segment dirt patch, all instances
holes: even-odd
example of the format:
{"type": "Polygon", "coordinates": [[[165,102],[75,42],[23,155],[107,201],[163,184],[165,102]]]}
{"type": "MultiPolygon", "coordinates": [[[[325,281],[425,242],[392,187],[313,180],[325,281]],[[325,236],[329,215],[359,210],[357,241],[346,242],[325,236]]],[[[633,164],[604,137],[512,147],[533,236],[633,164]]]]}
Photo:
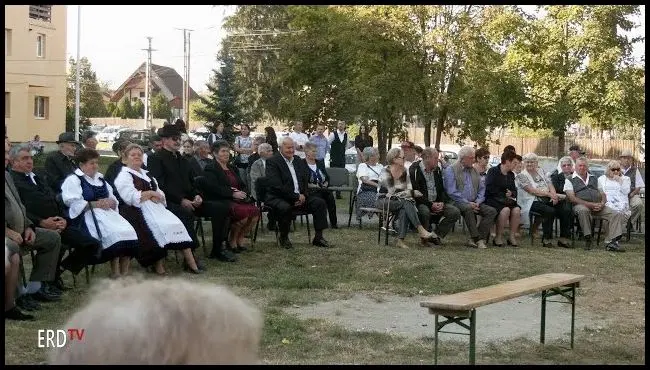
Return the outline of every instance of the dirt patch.
{"type": "MultiPolygon", "coordinates": [[[[427,298],[422,296],[406,297],[387,295],[370,297],[363,294],[357,294],[352,299],[332,301],[300,307],[290,307],[285,310],[303,319],[314,318],[328,321],[353,331],[380,332],[413,338],[434,337],[434,315],[430,315],[426,309],[419,306],[419,302],[427,298]]],[[[541,312],[541,296],[531,295],[489,305],[477,309],[477,344],[523,337],[539,341],[541,312]]],[[[546,342],[570,340],[571,304],[552,303],[547,301],[546,342]]],[[[577,298],[575,330],[601,331],[608,323],[580,309],[579,297],[577,298]]],[[[468,340],[462,336],[440,332],[439,337],[443,340],[468,340]]],[[[442,329],[446,331],[465,332],[464,328],[451,324],[442,329]]]]}

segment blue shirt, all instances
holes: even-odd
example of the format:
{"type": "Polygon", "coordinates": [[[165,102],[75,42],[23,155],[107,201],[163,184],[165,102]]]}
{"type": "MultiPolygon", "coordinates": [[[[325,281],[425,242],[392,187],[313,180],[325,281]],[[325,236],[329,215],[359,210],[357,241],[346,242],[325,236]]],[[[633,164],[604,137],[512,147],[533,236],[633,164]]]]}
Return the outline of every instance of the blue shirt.
{"type": "Polygon", "coordinates": [[[312,143],[315,144],[317,148],[316,155],[316,159],[319,160],[323,160],[325,157],[330,148],[330,145],[328,139],[323,135],[314,135],[308,140],[312,143]]]}
{"type": "Polygon", "coordinates": [[[463,169],[464,173],[465,185],[462,193],[457,186],[455,177],[452,166],[448,166],[443,173],[443,177],[444,185],[448,194],[454,202],[463,203],[475,202],[480,205],[485,201],[485,182],[484,177],[480,177],[478,191],[475,195],[472,187],[471,174],[467,169],[463,169]]]}

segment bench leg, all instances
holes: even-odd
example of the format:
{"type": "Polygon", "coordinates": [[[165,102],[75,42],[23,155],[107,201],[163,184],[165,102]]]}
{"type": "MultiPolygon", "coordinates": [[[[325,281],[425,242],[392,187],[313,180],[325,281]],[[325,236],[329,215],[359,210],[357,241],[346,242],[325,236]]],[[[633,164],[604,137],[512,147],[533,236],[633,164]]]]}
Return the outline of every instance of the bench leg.
{"type": "Polygon", "coordinates": [[[476,340],[476,309],[472,309],[470,317],[470,327],[469,350],[469,361],[470,365],[475,365],[476,340]]]}
{"type": "Polygon", "coordinates": [[[567,303],[571,304],[571,335],[570,339],[571,349],[575,348],[574,347],[575,321],[575,309],[576,291],[577,283],[568,285],[558,288],[554,288],[549,291],[547,290],[542,291],[541,321],[540,343],[545,344],[545,332],[546,310],[546,306],[547,298],[556,295],[560,295],[568,301],[550,301],[548,302],[567,303]]]}
{"type": "Polygon", "coordinates": [[[438,361],[438,345],[439,339],[438,335],[439,331],[439,318],[437,313],[435,316],[435,323],[434,344],[434,365],[437,365],[438,361]]]}
{"type": "Polygon", "coordinates": [[[571,298],[572,296],[571,302],[572,306],[571,315],[571,333],[570,344],[572,350],[574,347],[574,340],[575,318],[575,298],[576,300],[575,289],[576,285],[572,283],[571,288],[571,298]]]}

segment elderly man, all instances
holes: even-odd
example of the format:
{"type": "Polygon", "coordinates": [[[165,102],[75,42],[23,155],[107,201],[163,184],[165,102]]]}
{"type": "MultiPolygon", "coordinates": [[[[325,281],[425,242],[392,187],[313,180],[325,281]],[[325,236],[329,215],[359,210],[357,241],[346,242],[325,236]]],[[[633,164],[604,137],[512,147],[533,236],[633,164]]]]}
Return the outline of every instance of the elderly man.
{"type": "Polygon", "coordinates": [[[49,185],[56,194],[61,193],[61,186],[66,177],[74,172],[77,167],[77,165],[74,160],[75,151],[82,145],[77,141],[76,142],[74,133],[70,132],[65,132],[59,135],[59,139],[55,142],[59,145],[59,150],[51,153],[47,157],[45,161],[45,170],[49,178],[49,185]]]}
{"type": "MultiPolygon", "coordinates": [[[[250,175],[251,193],[253,198],[264,203],[265,199],[259,199],[256,186],[258,179],[265,177],[266,171],[266,161],[273,156],[273,150],[271,145],[267,143],[263,143],[258,146],[257,152],[260,158],[256,160],[251,164],[250,171],[250,175]]],[[[276,223],[274,218],[272,212],[268,212],[268,219],[267,228],[271,231],[276,231],[276,223]]]]}
{"type": "Polygon", "coordinates": [[[588,160],[584,157],[579,157],[575,162],[575,171],[572,176],[566,178],[563,190],[566,194],[568,199],[573,205],[573,212],[578,218],[579,223],[583,232],[586,243],[585,250],[591,249],[592,240],[591,233],[592,216],[598,216],[607,221],[608,229],[605,238],[605,247],[607,251],[623,252],[624,250],[617,244],[622,235],[622,223],[624,219],[623,213],[615,211],[605,205],[607,200],[604,192],[598,190],[597,178],[588,172],[588,160]]]}
{"type": "Polygon", "coordinates": [[[87,131],[83,133],[82,138],[82,143],[84,148],[89,148],[95,150],[99,141],[96,138],[96,133],[92,131],[87,131]]]}
{"type": "Polygon", "coordinates": [[[266,204],[274,210],[280,234],[279,244],[286,249],[293,248],[288,236],[293,209],[305,209],[313,215],[313,223],[315,231],[315,236],[312,242],[314,246],[329,248],[330,244],[323,238],[323,230],[328,227],[327,214],[327,205],[323,199],[315,196],[307,196],[309,174],[309,170],[305,161],[294,156],[294,141],[289,137],[283,137],[279,152],[266,161],[266,177],[268,181],[268,190],[266,204]]]}
{"type": "MultiPolygon", "coordinates": [[[[63,244],[72,248],[67,258],[60,262],[60,268],[70,271],[76,276],[88,263],[95,252],[101,249],[101,243],[67,222],[67,213],[63,205],[56,200],[56,196],[40,177],[33,173],[33,160],[28,145],[19,145],[11,148],[10,153],[11,168],[10,172],[20,196],[24,203],[29,220],[39,227],[59,233],[63,244]]],[[[60,275],[63,271],[58,268],[55,283],[58,289],[63,289],[63,284],[60,275]]],[[[65,248],[61,248],[61,258],[65,248]]]]}
{"type": "Polygon", "coordinates": [[[194,157],[198,162],[201,169],[204,170],[206,165],[213,160],[210,155],[210,146],[206,140],[197,140],[195,143],[195,148],[194,157]]]}
{"type": "MultiPolygon", "coordinates": [[[[159,130],[159,135],[162,139],[162,149],[156,152],[150,157],[148,166],[150,173],[157,181],[161,190],[165,193],[167,201],[167,208],[182,221],[193,240],[197,240],[194,228],[195,216],[205,216],[210,218],[212,224],[213,246],[210,257],[223,261],[230,262],[236,261],[235,256],[223,248],[225,229],[229,221],[228,215],[229,204],[225,202],[207,201],[203,200],[194,184],[193,174],[188,160],[179,153],[181,136],[180,130],[175,125],[167,125],[159,130]]],[[[197,264],[201,271],[203,266],[200,266],[197,259],[197,264]]]]}
{"type": "MultiPolygon", "coordinates": [[[[37,227],[29,220],[24,206],[10,174],[5,170],[5,242],[10,253],[18,253],[32,250],[36,250],[36,255],[29,283],[26,288],[26,299],[48,302],[60,299],[61,291],[51,284],[55,279],[61,244],[61,239],[57,232],[37,227]]],[[[9,162],[10,143],[8,139],[5,139],[5,168],[9,162]]],[[[12,293],[16,287],[5,287],[6,299],[14,300],[12,293]]],[[[5,318],[12,318],[12,312],[5,311],[5,318]]]]}
{"type": "MultiPolygon", "coordinates": [[[[413,163],[408,170],[413,189],[418,191],[423,195],[415,198],[418,211],[418,215],[423,226],[428,230],[432,219],[438,220],[442,219],[436,228],[437,234],[432,240],[435,245],[441,245],[441,239],[447,235],[460,217],[460,212],[458,208],[451,204],[451,200],[445,191],[443,184],[442,171],[438,165],[438,151],[434,148],[424,148],[421,154],[421,159],[413,163]]],[[[422,238],[421,243],[424,246],[429,246],[428,240],[422,238]]]]}
{"type": "Polygon", "coordinates": [[[460,211],[466,223],[471,238],[467,243],[468,246],[482,249],[487,248],[486,244],[489,234],[490,229],[494,223],[497,213],[494,208],[484,204],[485,196],[485,183],[478,172],[473,165],[475,158],[475,151],[473,147],[465,146],[458,151],[459,160],[446,168],[443,175],[445,187],[454,204],[460,211]],[[477,225],[476,214],[481,216],[480,224],[477,225]]]}
{"type": "Polygon", "coordinates": [[[622,175],[630,177],[631,187],[629,195],[628,193],[630,208],[632,213],[629,220],[633,225],[639,217],[644,213],[644,204],[640,197],[641,189],[645,189],[645,184],[643,179],[639,170],[635,165],[633,155],[631,151],[626,149],[622,151],[619,159],[621,164],[622,175]]]}

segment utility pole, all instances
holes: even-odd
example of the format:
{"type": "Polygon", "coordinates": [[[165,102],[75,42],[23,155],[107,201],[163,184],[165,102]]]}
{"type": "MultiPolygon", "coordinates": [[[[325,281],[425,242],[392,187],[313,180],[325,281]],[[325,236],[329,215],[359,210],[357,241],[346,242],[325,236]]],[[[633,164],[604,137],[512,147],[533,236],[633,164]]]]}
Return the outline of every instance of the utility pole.
{"type": "Polygon", "coordinates": [[[76,75],[75,90],[75,126],[74,130],[75,134],[75,140],[79,141],[80,114],[80,44],[81,38],[80,34],[81,18],[81,5],[78,5],[77,43],[76,75]]]}
{"type": "Polygon", "coordinates": [[[184,54],[183,55],[184,71],[182,79],[183,79],[182,106],[181,118],[185,121],[187,127],[189,130],[189,99],[190,95],[189,92],[190,90],[189,85],[190,63],[190,59],[189,55],[190,51],[190,33],[194,30],[183,28],[174,28],[177,30],[183,30],[183,39],[184,43],[183,50],[184,54]]]}
{"type": "Polygon", "coordinates": [[[143,129],[147,129],[151,127],[151,116],[150,111],[151,103],[150,105],[151,89],[151,85],[150,81],[151,77],[151,52],[156,50],[151,48],[151,43],[152,37],[147,37],[148,41],[148,48],[143,50],[147,51],[147,57],[145,71],[145,100],[144,125],[143,129]]]}

